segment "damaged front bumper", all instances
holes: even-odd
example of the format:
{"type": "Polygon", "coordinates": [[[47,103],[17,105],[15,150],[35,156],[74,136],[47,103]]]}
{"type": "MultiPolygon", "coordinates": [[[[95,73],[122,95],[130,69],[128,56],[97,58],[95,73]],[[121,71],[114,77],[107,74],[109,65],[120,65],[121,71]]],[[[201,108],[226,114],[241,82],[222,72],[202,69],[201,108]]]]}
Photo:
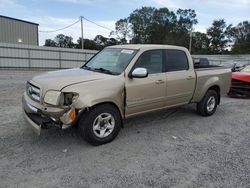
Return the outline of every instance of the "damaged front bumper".
{"type": "Polygon", "coordinates": [[[40,122],[35,123],[34,118],[30,117],[28,113],[24,110],[23,111],[24,117],[26,121],[31,127],[36,134],[40,135],[41,133],[41,123],[38,123],[40,122]]]}
{"type": "Polygon", "coordinates": [[[232,82],[230,90],[228,94],[230,96],[236,98],[242,98],[249,99],[250,97],[250,82],[248,82],[240,80],[232,79],[232,82]]]}
{"type": "Polygon", "coordinates": [[[77,121],[81,110],[77,110],[73,107],[69,107],[64,109],[56,107],[46,107],[32,100],[24,93],[23,97],[22,98],[22,102],[24,118],[34,131],[36,133],[40,136],[42,129],[47,129],[51,127],[57,127],[61,129],[66,129],[74,125],[77,121]]]}

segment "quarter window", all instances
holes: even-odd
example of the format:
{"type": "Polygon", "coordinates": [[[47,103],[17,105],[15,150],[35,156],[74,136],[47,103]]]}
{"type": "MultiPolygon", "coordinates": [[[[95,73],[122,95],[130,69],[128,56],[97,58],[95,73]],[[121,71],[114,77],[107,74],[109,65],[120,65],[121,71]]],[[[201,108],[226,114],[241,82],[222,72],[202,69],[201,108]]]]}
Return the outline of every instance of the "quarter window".
{"type": "Polygon", "coordinates": [[[149,74],[152,74],[159,73],[163,72],[163,61],[162,54],[163,54],[162,50],[151,50],[143,53],[139,58],[134,68],[146,68],[149,74]]]}
{"type": "Polygon", "coordinates": [[[189,68],[187,57],[185,52],[180,50],[175,50],[169,49],[171,50],[166,50],[166,64],[167,72],[175,71],[188,70],[189,68]]]}

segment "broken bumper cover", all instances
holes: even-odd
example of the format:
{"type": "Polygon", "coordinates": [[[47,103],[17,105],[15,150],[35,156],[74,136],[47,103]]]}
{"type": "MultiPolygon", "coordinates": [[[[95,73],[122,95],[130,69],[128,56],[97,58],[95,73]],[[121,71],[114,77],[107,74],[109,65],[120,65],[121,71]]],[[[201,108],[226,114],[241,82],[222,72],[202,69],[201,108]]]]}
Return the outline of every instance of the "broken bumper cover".
{"type": "Polygon", "coordinates": [[[36,133],[39,135],[41,134],[41,130],[43,129],[47,129],[51,127],[57,127],[61,129],[65,129],[70,127],[73,126],[76,121],[76,117],[75,120],[69,123],[65,124],[59,119],[66,116],[70,110],[57,108],[43,107],[39,104],[34,103],[31,99],[29,99],[27,95],[23,94],[25,95],[22,98],[22,102],[24,118],[34,131],[36,133]]]}
{"type": "Polygon", "coordinates": [[[25,110],[23,111],[24,117],[26,121],[31,127],[36,134],[39,135],[41,134],[41,124],[38,124],[33,121],[31,117],[29,117],[25,110]]]}

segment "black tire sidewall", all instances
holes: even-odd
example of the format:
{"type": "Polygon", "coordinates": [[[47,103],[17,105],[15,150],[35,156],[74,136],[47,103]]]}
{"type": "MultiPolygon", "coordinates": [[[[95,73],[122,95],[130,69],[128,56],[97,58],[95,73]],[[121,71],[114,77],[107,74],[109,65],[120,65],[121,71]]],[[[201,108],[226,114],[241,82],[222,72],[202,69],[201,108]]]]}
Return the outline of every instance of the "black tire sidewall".
{"type": "Polygon", "coordinates": [[[218,96],[217,92],[213,90],[209,90],[206,95],[205,98],[204,102],[204,106],[205,110],[204,108],[205,113],[209,116],[215,113],[215,112],[217,108],[218,100],[218,96]],[[213,96],[215,99],[215,103],[216,101],[214,109],[212,111],[208,111],[207,109],[207,105],[208,101],[211,96],[213,96]]]}
{"type": "Polygon", "coordinates": [[[118,134],[120,130],[121,126],[121,118],[119,112],[116,108],[111,105],[101,105],[92,109],[92,110],[85,114],[82,115],[86,117],[84,117],[80,120],[79,125],[80,132],[82,133],[84,139],[88,142],[93,145],[101,145],[112,141],[118,134]],[[96,118],[97,117],[103,113],[109,113],[113,116],[115,121],[115,125],[114,129],[111,134],[104,138],[100,138],[96,136],[93,130],[93,124],[96,118]]]}
{"type": "Polygon", "coordinates": [[[197,110],[198,114],[202,115],[203,116],[210,116],[214,114],[217,108],[218,103],[219,99],[219,97],[218,93],[214,90],[208,90],[204,97],[203,98],[198,104],[197,102],[197,110]],[[213,110],[209,112],[207,109],[207,103],[209,99],[211,96],[215,96],[214,97],[216,101],[216,102],[215,106],[213,110]]]}

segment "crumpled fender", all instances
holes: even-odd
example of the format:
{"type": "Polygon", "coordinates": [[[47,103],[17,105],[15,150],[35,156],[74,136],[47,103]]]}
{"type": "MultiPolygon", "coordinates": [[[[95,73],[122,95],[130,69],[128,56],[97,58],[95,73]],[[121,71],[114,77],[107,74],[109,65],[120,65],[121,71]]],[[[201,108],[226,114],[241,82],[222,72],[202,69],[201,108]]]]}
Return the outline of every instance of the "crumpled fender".
{"type": "Polygon", "coordinates": [[[79,96],[77,100],[72,106],[73,106],[77,109],[86,109],[101,103],[111,103],[115,105],[119,110],[122,117],[124,117],[124,92],[125,82],[123,74],[118,76],[110,77],[106,79],[98,80],[91,82],[81,83],[68,86],[64,88],[63,88],[62,92],[75,92],[79,94],[79,96]]]}

